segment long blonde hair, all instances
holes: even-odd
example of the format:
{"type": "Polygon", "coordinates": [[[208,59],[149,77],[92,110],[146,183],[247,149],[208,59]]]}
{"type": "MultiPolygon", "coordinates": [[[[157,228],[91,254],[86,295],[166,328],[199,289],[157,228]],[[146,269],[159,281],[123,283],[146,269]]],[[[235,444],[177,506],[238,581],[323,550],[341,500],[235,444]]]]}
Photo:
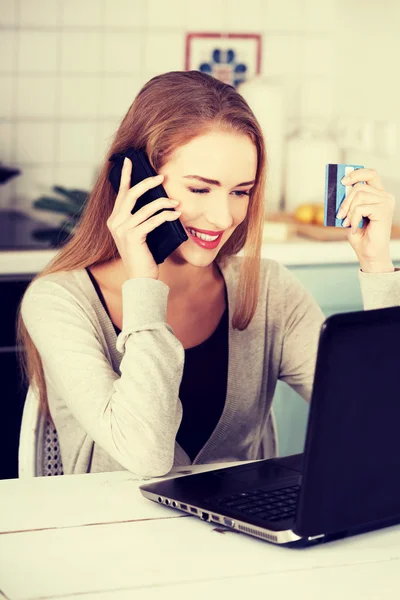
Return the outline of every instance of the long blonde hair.
{"type": "MultiPolygon", "coordinates": [[[[137,95],[120,125],[86,204],[84,212],[74,233],[56,256],[32,281],[51,273],[81,269],[119,257],[117,249],[106,222],[113,209],[116,195],[108,179],[108,175],[112,165],[107,159],[114,153],[123,151],[129,147],[144,148],[154,169],[158,171],[166,162],[175,149],[189,142],[194,138],[212,129],[247,135],[255,145],[258,155],[256,181],[251,193],[246,218],[237,228],[220,251],[217,258],[219,263],[224,262],[231,256],[237,254],[244,246],[244,257],[240,272],[235,314],[232,319],[232,327],[241,330],[246,329],[254,315],[258,301],[261,245],[264,214],[264,198],[266,167],[266,155],[263,137],[259,124],[244,98],[231,86],[199,71],[173,71],[156,76],[146,83],[137,95]]],[[[19,309],[17,320],[17,333],[18,345],[22,350],[19,355],[22,376],[33,386],[39,397],[42,411],[46,414],[48,409],[45,379],[40,356],[25,327],[19,309]]]]}

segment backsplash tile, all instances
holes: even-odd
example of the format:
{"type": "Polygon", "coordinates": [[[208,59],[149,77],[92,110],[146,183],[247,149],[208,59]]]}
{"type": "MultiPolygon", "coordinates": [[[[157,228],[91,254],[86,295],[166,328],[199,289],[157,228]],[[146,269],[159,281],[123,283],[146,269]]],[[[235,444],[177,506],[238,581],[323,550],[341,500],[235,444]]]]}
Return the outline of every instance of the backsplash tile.
{"type": "Polygon", "coordinates": [[[89,191],[93,186],[95,182],[95,175],[96,169],[92,166],[85,165],[81,166],[69,166],[65,165],[59,166],[55,166],[54,171],[54,182],[58,185],[69,188],[75,188],[89,191]]]}
{"type": "Polygon", "coordinates": [[[50,165],[53,163],[55,154],[55,130],[56,126],[55,122],[30,122],[19,120],[16,127],[16,139],[15,162],[23,168],[25,164],[40,164],[47,163],[50,165]]]}
{"type": "Polygon", "coordinates": [[[230,0],[229,4],[229,8],[225,10],[224,17],[224,28],[231,32],[244,33],[261,33],[263,29],[262,13],[262,5],[264,0],[246,0],[244,9],[244,4],[243,0],[230,0]]]}
{"type": "Polygon", "coordinates": [[[333,87],[332,80],[328,77],[317,77],[310,78],[305,81],[300,83],[300,116],[305,121],[319,119],[319,122],[325,123],[325,129],[333,124],[331,122],[335,114],[333,87]]]}
{"type": "Polygon", "coordinates": [[[103,59],[102,46],[102,35],[100,30],[87,31],[71,31],[63,30],[61,33],[61,48],[60,69],[62,73],[99,73],[102,69],[103,59]]]}
{"type": "Polygon", "coordinates": [[[18,118],[46,118],[51,119],[55,117],[56,111],[56,85],[57,81],[53,76],[33,75],[22,75],[16,81],[17,88],[16,92],[15,113],[18,118]]]}
{"type": "Polygon", "coordinates": [[[268,32],[275,31],[288,32],[302,30],[302,18],[303,2],[296,0],[281,0],[278,2],[275,0],[265,0],[262,4],[262,19],[264,30],[268,32]]]}
{"type": "MultiPolygon", "coordinates": [[[[146,24],[149,29],[174,29],[185,28],[190,21],[188,6],[187,0],[171,0],[168,2],[161,2],[158,0],[148,0],[146,4],[147,5],[146,24]]],[[[194,3],[193,1],[190,8],[192,8],[194,3]]]]}
{"type": "Polygon", "coordinates": [[[31,0],[19,0],[18,2],[19,22],[20,26],[49,27],[55,27],[58,23],[60,10],[59,9],[59,2],[52,0],[40,0],[40,10],[38,10],[38,3],[31,0]]]}
{"type": "Polygon", "coordinates": [[[168,71],[184,69],[185,43],[185,37],[180,33],[172,33],[160,32],[158,33],[150,33],[146,36],[145,43],[143,67],[149,78],[155,75],[168,71]]]}
{"type": "Polygon", "coordinates": [[[87,27],[92,28],[104,26],[104,4],[103,0],[59,0],[61,9],[61,23],[63,27],[87,27]]]}
{"type": "Polygon", "coordinates": [[[58,137],[56,147],[56,163],[61,164],[78,166],[82,163],[87,165],[91,165],[95,162],[97,154],[96,149],[96,123],[83,120],[72,122],[61,122],[58,129],[58,137]]]}
{"type": "Polygon", "coordinates": [[[322,32],[335,32],[336,22],[335,0],[302,0],[303,9],[302,10],[302,28],[309,32],[319,31],[322,32]]]}
{"type": "Polygon", "coordinates": [[[262,70],[265,75],[277,76],[280,77],[289,75],[296,76],[299,72],[301,65],[301,55],[300,55],[302,40],[301,36],[297,35],[282,35],[272,34],[264,37],[262,41],[262,70]]]}
{"type": "Polygon", "coordinates": [[[332,39],[328,37],[322,38],[309,38],[303,39],[301,47],[301,55],[302,67],[300,73],[304,76],[313,76],[318,75],[331,76],[334,70],[333,51],[333,44],[332,39]]]}
{"type": "Polygon", "coordinates": [[[110,119],[98,122],[97,126],[96,135],[96,148],[99,162],[107,156],[113,139],[118,129],[120,121],[120,117],[118,118],[110,119]]]}
{"type": "Polygon", "coordinates": [[[16,0],[0,0],[0,26],[12,26],[16,25],[17,21],[17,13],[16,0]]]}
{"type": "Polygon", "coordinates": [[[127,111],[143,84],[142,80],[134,76],[117,76],[107,76],[102,79],[100,86],[99,105],[99,116],[102,118],[109,118],[114,117],[120,120],[127,111]]]}
{"type": "Polygon", "coordinates": [[[0,162],[6,164],[10,164],[13,160],[13,152],[14,130],[14,124],[10,123],[5,123],[0,121],[0,162]]]}
{"type": "MultiPolygon", "coordinates": [[[[227,12],[231,10],[230,3],[222,2],[217,2],[214,0],[196,0],[192,2],[187,2],[186,17],[187,19],[185,25],[186,29],[194,32],[205,31],[215,32],[216,31],[227,31],[227,12]]],[[[243,11],[243,7],[238,15],[239,20],[243,11]]]]}
{"type": "Polygon", "coordinates": [[[106,32],[104,36],[104,58],[102,66],[102,70],[107,73],[115,74],[124,73],[128,75],[140,72],[143,63],[144,37],[142,33],[124,32],[106,32]]]}
{"type": "Polygon", "coordinates": [[[1,91],[0,98],[0,119],[11,119],[14,114],[14,89],[16,82],[15,78],[11,76],[7,75],[8,76],[0,76],[0,87],[1,91]]]}
{"type": "Polygon", "coordinates": [[[17,33],[13,30],[0,30],[0,54],[2,59],[0,65],[0,74],[10,73],[14,73],[16,68],[18,52],[17,54],[17,33]]]}
{"type": "Polygon", "coordinates": [[[47,166],[24,166],[21,173],[15,180],[16,202],[13,208],[27,210],[28,214],[31,214],[39,220],[46,220],[46,212],[33,209],[32,204],[33,200],[43,195],[49,195],[53,186],[54,176],[53,168],[47,166]]]}
{"type": "Polygon", "coordinates": [[[56,31],[40,31],[20,30],[19,35],[18,69],[22,73],[52,73],[56,72],[58,51],[58,37],[56,31]]]}
{"type": "MultiPolygon", "coordinates": [[[[149,2],[137,1],[132,2],[132,0],[103,0],[104,4],[104,26],[109,29],[117,27],[120,28],[134,28],[139,29],[147,25],[146,20],[149,2]]],[[[171,2],[162,2],[161,5],[167,7],[171,6],[171,2]]]]}
{"type": "Polygon", "coordinates": [[[101,85],[102,79],[97,75],[91,76],[83,75],[77,76],[66,76],[58,79],[58,84],[60,89],[59,96],[59,104],[57,116],[63,119],[85,118],[92,119],[98,118],[99,114],[99,107],[101,99],[101,85]]]}

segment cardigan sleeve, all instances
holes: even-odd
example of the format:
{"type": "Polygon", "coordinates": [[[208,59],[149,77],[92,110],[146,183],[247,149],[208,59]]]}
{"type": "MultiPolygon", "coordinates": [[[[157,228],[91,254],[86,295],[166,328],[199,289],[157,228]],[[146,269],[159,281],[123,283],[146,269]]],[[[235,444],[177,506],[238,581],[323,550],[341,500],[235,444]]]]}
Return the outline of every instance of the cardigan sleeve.
{"type": "MultiPolygon", "coordinates": [[[[163,281],[141,278],[126,281],[123,286],[123,328],[117,340],[118,349],[123,353],[119,374],[113,370],[91,319],[78,300],[71,292],[56,282],[39,278],[28,288],[21,305],[21,314],[28,332],[39,353],[43,366],[47,388],[62,399],[68,409],[91,438],[125,468],[141,477],[159,476],[168,473],[173,465],[175,440],[182,416],[182,407],[178,395],[184,366],[184,348],[166,321],[166,311],[169,288],[163,281]]],[[[60,440],[61,444],[68,444],[68,440],[60,440]]]]}

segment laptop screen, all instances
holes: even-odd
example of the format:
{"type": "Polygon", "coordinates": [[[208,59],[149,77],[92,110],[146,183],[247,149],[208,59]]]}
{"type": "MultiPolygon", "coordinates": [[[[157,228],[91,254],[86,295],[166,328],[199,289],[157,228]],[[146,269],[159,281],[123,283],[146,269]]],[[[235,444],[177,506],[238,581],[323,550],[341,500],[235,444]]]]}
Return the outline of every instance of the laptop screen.
{"type": "Polygon", "coordinates": [[[400,515],[400,307],[388,308],[333,315],[327,319],[321,332],[304,456],[304,469],[299,504],[296,532],[300,535],[314,535],[337,531],[400,515]]]}

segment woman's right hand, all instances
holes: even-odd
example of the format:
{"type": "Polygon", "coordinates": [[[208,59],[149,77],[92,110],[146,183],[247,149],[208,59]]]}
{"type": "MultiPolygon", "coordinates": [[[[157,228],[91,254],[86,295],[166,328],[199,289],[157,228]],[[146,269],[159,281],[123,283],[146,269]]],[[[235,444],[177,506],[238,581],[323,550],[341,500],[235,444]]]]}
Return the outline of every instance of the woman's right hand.
{"type": "Polygon", "coordinates": [[[176,220],[182,212],[164,210],[159,214],[153,214],[164,208],[173,208],[180,203],[166,197],[157,199],[144,206],[132,215],[131,212],[138,198],[150,189],[162,183],[163,175],[147,178],[130,188],[132,165],[131,159],[125,158],[122,170],[119,190],[112,213],[107,221],[107,226],[113,237],[129,279],[142,277],[158,279],[159,275],[159,270],[146,242],[146,235],[164,222],[176,220]]]}

